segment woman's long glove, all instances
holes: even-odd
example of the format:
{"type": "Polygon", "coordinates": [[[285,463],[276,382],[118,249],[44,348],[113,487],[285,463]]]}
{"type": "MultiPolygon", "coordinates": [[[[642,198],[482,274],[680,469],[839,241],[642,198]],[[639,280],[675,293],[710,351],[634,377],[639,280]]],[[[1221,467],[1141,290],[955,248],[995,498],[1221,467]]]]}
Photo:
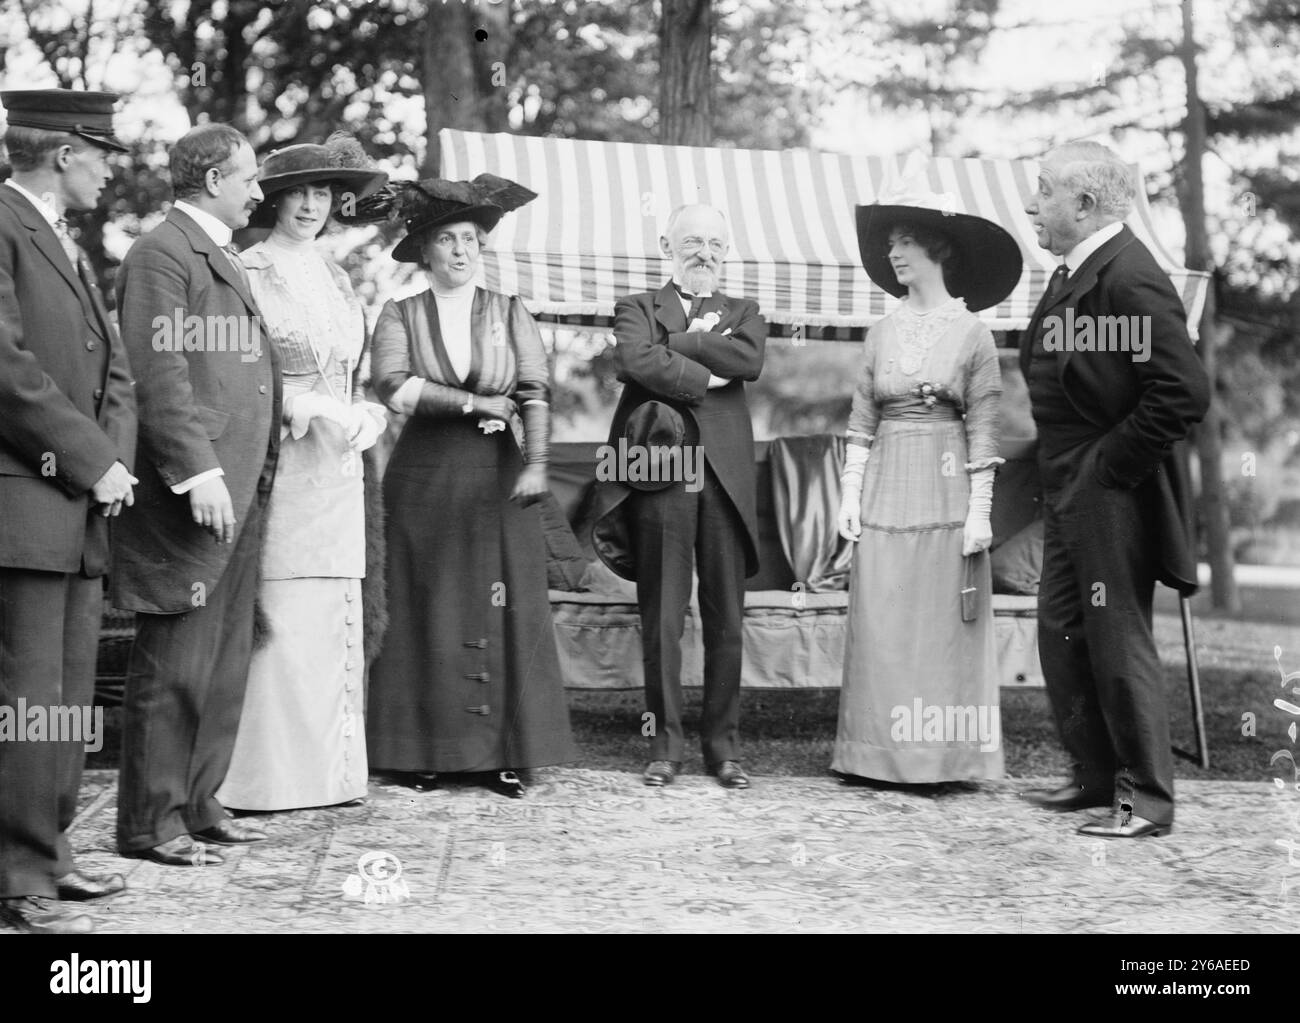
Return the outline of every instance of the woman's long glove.
{"type": "Polygon", "coordinates": [[[846,446],[845,464],[841,476],[841,502],[837,520],[839,534],[848,541],[857,542],[861,533],[861,498],[865,468],[869,455],[869,447],[849,442],[846,446]]]}
{"type": "Polygon", "coordinates": [[[295,440],[300,439],[307,433],[311,420],[317,418],[325,418],[346,429],[349,422],[349,409],[334,398],[324,394],[309,392],[293,396],[290,400],[284,416],[289,433],[295,440]]]}
{"type": "Polygon", "coordinates": [[[387,423],[387,408],[372,402],[361,401],[353,404],[349,410],[349,422],[346,430],[350,446],[358,452],[363,452],[373,446],[386,427],[387,423]]]}
{"type": "Polygon", "coordinates": [[[548,489],[547,470],[549,458],[550,426],[550,407],[545,401],[529,400],[522,404],[519,411],[523,424],[525,466],[510,497],[527,504],[540,498],[548,489]]]}
{"type": "Polygon", "coordinates": [[[963,555],[969,555],[990,549],[992,538],[990,516],[995,470],[991,467],[971,473],[967,515],[963,532],[963,555]]]}
{"type": "Polygon", "coordinates": [[[541,465],[544,469],[549,461],[550,425],[550,409],[548,403],[537,400],[523,402],[520,410],[524,431],[524,450],[525,462],[529,465],[541,465]]]}

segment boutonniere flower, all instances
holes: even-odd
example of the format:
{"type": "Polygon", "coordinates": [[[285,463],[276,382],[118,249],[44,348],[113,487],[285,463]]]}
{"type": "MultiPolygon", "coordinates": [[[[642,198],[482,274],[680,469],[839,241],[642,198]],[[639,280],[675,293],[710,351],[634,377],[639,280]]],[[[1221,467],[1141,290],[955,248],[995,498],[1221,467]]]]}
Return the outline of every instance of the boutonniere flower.
{"type": "Polygon", "coordinates": [[[701,320],[704,325],[705,332],[712,332],[721,320],[721,315],[716,311],[710,311],[702,316],[701,320]]]}

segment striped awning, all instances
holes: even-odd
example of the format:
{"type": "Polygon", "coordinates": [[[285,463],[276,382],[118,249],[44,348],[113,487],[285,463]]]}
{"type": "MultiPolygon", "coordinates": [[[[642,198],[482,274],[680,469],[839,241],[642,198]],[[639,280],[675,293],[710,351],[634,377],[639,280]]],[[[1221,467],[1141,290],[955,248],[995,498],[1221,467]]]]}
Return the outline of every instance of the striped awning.
{"type": "MultiPolygon", "coordinates": [[[[566,322],[609,324],[618,296],[657,288],[671,276],[671,262],[659,253],[658,239],[669,211],[682,203],[704,202],[724,209],[732,229],[732,250],[724,267],[722,290],[756,299],[775,332],[813,337],[855,336],[895,307],[897,301],[873,284],[860,265],[853,206],[873,202],[882,184],[902,172],[903,157],[859,157],[799,150],[773,151],[647,145],[477,133],[446,129],[439,132],[443,177],[466,180],[485,170],[518,181],[540,194],[538,199],[503,220],[483,257],[485,284],[493,289],[520,296],[534,313],[566,322]]],[[[926,165],[931,189],[956,196],[957,208],[989,218],[1012,232],[1021,249],[1026,269],[1008,299],[979,315],[995,330],[1024,327],[1056,264],[1052,256],[1038,246],[1022,204],[1036,186],[1037,166],[1033,161],[933,158],[926,165]]],[[[1180,267],[1158,241],[1145,195],[1140,195],[1127,223],[1167,271],[1182,298],[1194,335],[1208,283],[1208,275],[1180,267]]]]}

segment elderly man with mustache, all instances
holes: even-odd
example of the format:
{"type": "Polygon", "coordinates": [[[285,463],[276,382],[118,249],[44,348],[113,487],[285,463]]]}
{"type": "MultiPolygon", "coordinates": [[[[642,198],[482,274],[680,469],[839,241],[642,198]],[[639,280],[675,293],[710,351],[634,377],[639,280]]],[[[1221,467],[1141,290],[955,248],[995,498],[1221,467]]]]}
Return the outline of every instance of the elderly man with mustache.
{"type": "Polygon", "coordinates": [[[672,261],[673,278],[657,291],[626,296],[616,304],[615,360],[624,389],[612,423],[611,445],[635,448],[694,447],[703,454],[703,481],[630,473],[604,485],[610,507],[599,516],[593,535],[595,550],[615,573],[637,582],[651,758],[642,778],[647,786],[671,784],[680,768],[685,746],[681,721],[681,640],[695,565],[705,646],[704,697],[700,728],[705,767],[727,788],[747,788],[750,780],[737,760],[744,581],[758,569],[753,436],[743,382],[756,380],[763,365],[766,325],[755,301],[725,297],[716,290],[730,235],[722,212],[702,204],[674,209],[660,240],[661,253],[672,261]]]}

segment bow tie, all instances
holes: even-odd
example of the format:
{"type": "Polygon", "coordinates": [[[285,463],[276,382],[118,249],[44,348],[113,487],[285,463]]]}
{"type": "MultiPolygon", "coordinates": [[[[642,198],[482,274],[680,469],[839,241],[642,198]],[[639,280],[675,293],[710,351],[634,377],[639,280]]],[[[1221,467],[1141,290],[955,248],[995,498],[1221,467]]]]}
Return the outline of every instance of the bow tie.
{"type": "Polygon", "coordinates": [[[699,317],[704,303],[708,299],[704,296],[696,295],[687,292],[674,282],[674,286],[681,299],[689,304],[689,309],[686,314],[688,324],[699,317]]]}

